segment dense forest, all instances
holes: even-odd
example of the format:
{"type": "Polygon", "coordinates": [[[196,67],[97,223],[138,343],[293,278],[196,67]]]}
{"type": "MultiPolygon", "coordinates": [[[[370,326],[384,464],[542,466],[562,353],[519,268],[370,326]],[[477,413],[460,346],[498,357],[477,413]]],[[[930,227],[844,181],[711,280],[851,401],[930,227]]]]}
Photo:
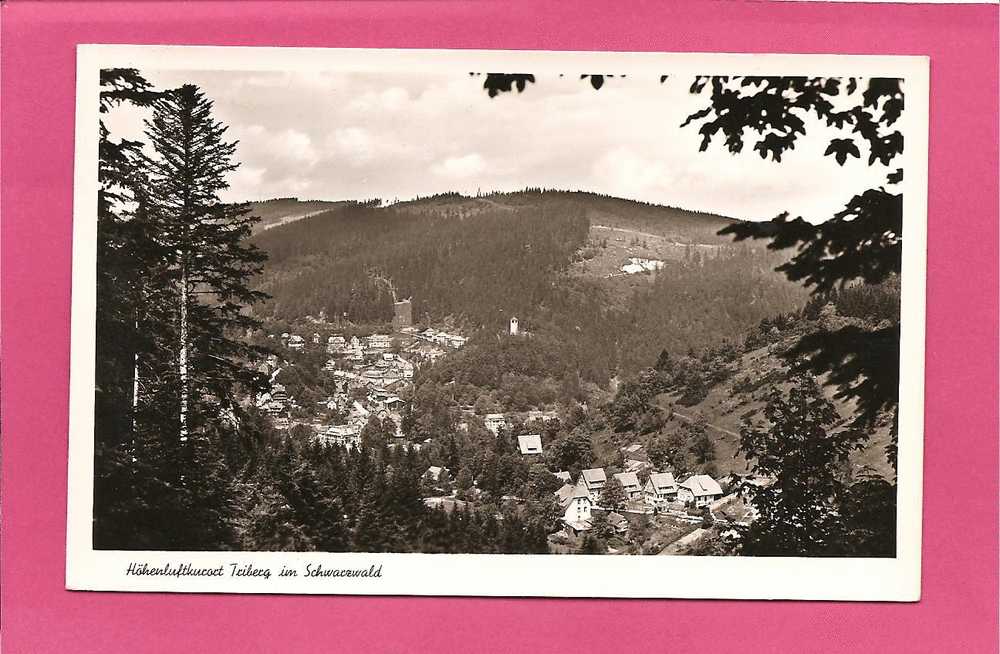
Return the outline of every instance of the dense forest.
{"type": "Polygon", "coordinates": [[[513,211],[500,208],[465,219],[444,213],[418,215],[390,208],[369,208],[356,206],[311,217],[257,236],[254,243],[270,254],[269,270],[261,289],[273,296],[260,310],[278,317],[299,317],[324,311],[329,316],[345,316],[352,321],[391,320],[391,295],[367,274],[374,268],[393,280],[400,297],[412,297],[414,318],[440,321],[449,315],[473,327],[499,324],[512,315],[523,315],[532,307],[560,302],[560,296],[552,291],[552,275],[570,264],[572,256],[587,236],[587,222],[581,215],[544,205],[513,211]]]}
{"type": "MultiPolygon", "coordinates": [[[[722,218],[589,194],[537,190],[472,198],[451,194],[385,207],[348,207],[309,217],[256,236],[253,242],[271,257],[258,288],[272,296],[255,311],[270,320],[292,320],[322,313],[354,323],[391,320],[391,293],[372,273],[391,278],[399,297],[412,297],[415,319],[427,325],[453,322],[475,337],[467,349],[436,369],[434,378],[489,390],[510,390],[515,383],[545,403],[553,401],[551,387],[563,388],[573,397],[582,382],[606,388],[613,376],[635,373],[663,347],[683,351],[722,344],[765,317],[800,308],[807,293],[772,270],[783,258],[760,248],[723,245],[713,231],[728,223],[722,218]],[[595,247],[587,238],[593,220],[655,230],[667,238],[714,244],[708,254],[687,254],[644,279],[634,290],[597,277],[569,273],[582,248],[595,247]],[[532,340],[498,338],[511,316],[517,316],[532,340]]],[[[503,402],[509,409],[525,402],[503,402]]]]}

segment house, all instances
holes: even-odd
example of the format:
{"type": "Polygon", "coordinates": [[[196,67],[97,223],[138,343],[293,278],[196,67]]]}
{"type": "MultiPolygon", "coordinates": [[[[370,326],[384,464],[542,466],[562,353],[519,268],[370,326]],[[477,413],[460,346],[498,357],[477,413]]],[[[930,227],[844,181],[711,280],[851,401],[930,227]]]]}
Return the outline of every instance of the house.
{"type": "Polygon", "coordinates": [[[641,499],[643,492],[638,478],[635,472],[623,472],[614,474],[614,478],[618,480],[624,489],[627,500],[632,501],[641,499]]]}
{"type": "Polygon", "coordinates": [[[678,499],[686,503],[690,502],[696,507],[705,506],[722,497],[723,493],[719,484],[711,477],[707,475],[693,475],[679,486],[677,494],[678,499]]]}
{"type": "Polygon", "coordinates": [[[591,512],[593,501],[585,489],[577,485],[566,484],[554,493],[560,507],[564,512],[562,520],[576,532],[589,530],[591,526],[591,512]]]}
{"type": "Polygon", "coordinates": [[[302,336],[296,335],[291,335],[288,339],[288,348],[295,350],[302,350],[305,344],[305,340],[302,336]]]}
{"type": "Polygon", "coordinates": [[[388,349],[391,343],[391,339],[389,335],[385,334],[373,334],[367,338],[367,346],[372,349],[388,349]]]}
{"type": "Polygon", "coordinates": [[[537,455],[542,454],[541,436],[537,434],[518,435],[518,445],[521,455],[537,455]]]}
{"type": "Polygon", "coordinates": [[[555,419],[559,416],[555,411],[530,410],[525,413],[525,422],[529,422],[535,420],[543,421],[555,419]]]}
{"type": "Polygon", "coordinates": [[[500,430],[507,427],[507,425],[504,414],[487,414],[484,418],[485,427],[495,434],[498,434],[500,430]]]}
{"type": "Polygon", "coordinates": [[[468,342],[468,338],[460,335],[451,335],[449,339],[449,345],[453,348],[457,349],[462,347],[468,342]]]}
{"type": "Polygon", "coordinates": [[[430,466],[424,474],[425,478],[435,483],[440,482],[442,475],[448,472],[448,468],[437,466],[430,466]]]}
{"type": "Polygon", "coordinates": [[[582,486],[589,495],[592,501],[596,502],[607,481],[606,473],[603,468],[597,468],[593,469],[587,469],[582,471],[580,481],[577,483],[582,486]]]}
{"type": "Polygon", "coordinates": [[[331,445],[336,445],[356,448],[360,446],[360,427],[356,425],[331,425],[324,431],[317,435],[316,439],[324,444],[331,445]]]}
{"type": "Polygon", "coordinates": [[[612,512],[607,515],[607,521],[615,531],[618,534],[622,535],[627,533],[629,528],[628,520],[623,516],[616,512],[612,512]]]}
{"type": "Polygon", "coordinates": [[[672,474],[667,472],[659,473],[654,472],[649,477],[644,488],[644,495],[645,503],[654,507],[663,508],[667,503],[677,499],[678,487],[672,474]]]}
{"type": "Polygon", "coordinates": [[[570,473],[567,471],[558,471],[552,474],[556,477],[561,480],[566,484],[572,483],[572,479],[570,473]]]}
{"type": "Polygon", "coordinates": [[[397,359],[397,366],[401,372],[404,379],[412,379],[414,375],[414,365],[410,362],[404,359],[397,359]]]}

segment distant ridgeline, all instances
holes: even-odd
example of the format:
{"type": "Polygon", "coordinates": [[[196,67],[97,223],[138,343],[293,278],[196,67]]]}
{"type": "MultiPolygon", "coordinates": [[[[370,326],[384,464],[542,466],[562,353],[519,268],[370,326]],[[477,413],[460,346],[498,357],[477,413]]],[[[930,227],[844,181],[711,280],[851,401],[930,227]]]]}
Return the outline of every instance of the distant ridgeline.
{"type": "Polygon", "coordinates": [[[675,352],[715,345],[740,335],[763,318],[802,308],[807,292],[772,270],[783,259],[759,245],[735,244],[716,233],[732,219],[588,193],[545,191],[469,196],[446,194],[377,208],[376,203],[350,203],[261,232],[253,240],[271,256],[258,286],[273,297],[256,310],[264,315],[292,322],[311,314],[345,318],[356,323],[392,322],[392,294],[369,273],[374,270],[392,280],[400,298],[411,298],[415,324],[457,321],[485,357],[498,347],[526,368],[519,373],[559,378],[569,374],[604,386],[610,377],[648,366],[663,347],[675,352]],[[697,246],[704,253],[667,262],[662,269],[628,284],[579,271],[580,251],[608,251],[607,238],[596,238],[591,226],[610,226],[622,232],[649,234],[683,251],[685,244],[697,246]],[[501,344],[511,316],[517,316],[532,338],[501,344]],[[522,357],[510,348],[537,350],[538,357],[522,357]]]}

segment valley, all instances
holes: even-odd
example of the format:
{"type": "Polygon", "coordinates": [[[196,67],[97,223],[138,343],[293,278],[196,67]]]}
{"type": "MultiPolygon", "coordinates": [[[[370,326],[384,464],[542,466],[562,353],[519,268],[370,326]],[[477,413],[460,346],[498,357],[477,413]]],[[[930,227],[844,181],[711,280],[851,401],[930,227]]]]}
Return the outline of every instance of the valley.
{"type": "MultiPolygon", "coordinates": [[[[364,450],[406,449],[422,470],[422,493],[436,510],[511,511],[525,519],[556,508],[547,499],[562,483],[583,484],[583,471],[598,470],[608,478],[634,475],[642,488],[654,474],[669,470],[678,482],[701,475],[724,483],[717,510],[734,500],[726,479],[749,472],[739,448],[741,426],[748,420],[761,420],[769,389],[789,390],[794,378],[783,353],[802,335],[821,327],[801,314],[808,294],[772,270],[783,258],[760,247],[733,245],[714,233],[728,220],[586,194],[529,191],[478,198],[444,195],[385,207],[344,203],[315,215],[287,219],[272,213],[275,226],[253,238],[271,256],[258,287],[271,296],[256,312],[264,325],[256,343],[275,351],[265,369],[282,391],[281,403],[268,394],[257,405],[267,409],[275,428],[296,440],[364,450]],[[624,419],[620,413],[626,387],[652,375],[657,379],[624,419]],[[523,438],[537,438],[538,453],[524,454],[523,438]],[[407,319],[400,323],[398,311],[405,297],[407,319]]],[[[618,507],[604,507],[600,489],[586,491],[610,551],[684,550],[683,543],[669,545],[691,531],[685,505],[626,501],[618,507]],[[661,536],[652,540],[644,526],[630,537],[605,532],[604,521],[616,508],[628,515],[656,514],[661,536]]],[[[889,426],[881,424],[844,473],[894,475],[885,458],[889,426]]],[[[591,528],[573,528],[548,546],[555,551],[584,551],[591,528]]],[[[823,389],[842,417],[834,429],[843,428],[854,408],[823,389]]]]}

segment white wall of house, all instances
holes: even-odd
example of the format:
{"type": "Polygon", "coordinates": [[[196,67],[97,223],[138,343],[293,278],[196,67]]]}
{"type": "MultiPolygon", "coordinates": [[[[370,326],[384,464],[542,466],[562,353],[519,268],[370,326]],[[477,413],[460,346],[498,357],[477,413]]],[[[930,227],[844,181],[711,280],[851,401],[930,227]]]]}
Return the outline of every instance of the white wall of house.
{"type": "Polygon", "coordinates": [[[697,507],[704,506],[710,504],[721,497],[721,495],[705,495],[695,496],[690,489],[682,486],[678,490],[678,500],[686,503],[690,501],[697,507]]]}
{"type": "Polygon", "coordinates": [[[591,502],[586,498],[574,498],[567,507],[564,513],[564,520],[568,522],[587,521],[591,520],[591,502]]]}

